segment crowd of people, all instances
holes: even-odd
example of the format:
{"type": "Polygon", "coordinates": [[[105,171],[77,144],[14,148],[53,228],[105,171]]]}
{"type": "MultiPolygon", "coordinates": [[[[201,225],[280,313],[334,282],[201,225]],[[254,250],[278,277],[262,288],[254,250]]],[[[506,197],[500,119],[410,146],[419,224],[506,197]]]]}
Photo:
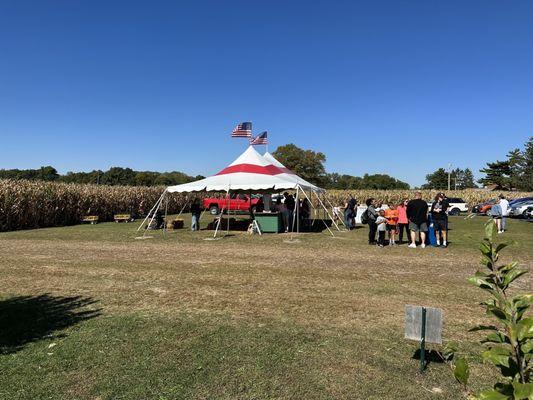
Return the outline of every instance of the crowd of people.
{"type": "MultiPolygon", "coordinates": [[[[428,233],[430,225],[435,232],[436,246],[448,247],[448,211],[449,205],[446,195],[442,192],[437,194],[430,207],[422,198],[422,192],[415,192],[414,199],[405,199],[398,204],[386,206],[374,198],[370,198],[365,201],[367,207],[361,216],[361,222],[369,226],[368,237],[368,244],[382,247],[386,245],[395,246],[401,244],[408,244],[408,248],[425,247],[428,239],[428,233]]],[[[298,199],[298,209],[296,209],[296,200],[292,194],[286,192],[281,196],[277,196],[269,211],[280,213],[284,232],[292,232],[296,227],[296,216],[301,228],[305,230],[310,220],[311,212],[311,204],[307,198],[298,199]]],[[[354,197],[350,195],[343,206],[333,207],[334,218],[343,218],[345,227],[350,230],[354,229],[357,215],[358,203],[354,197]]],[[[498,203],[493,206],[490,213],[496,222],[498,233],[503,233],[506,228],[506,216],[508,215],[509,203],[505,196],[500,195],[498,203]]],[[[192,217],[191,230],[199,230],[202,209],[199,199],[195,199],[191,205],[191,213],[192,217]]],[[[257,213],[262,211],[262,200],[255,205],[257,213]]],[[[253,217],[254,212],[250,208],[250,213],[253,217]]]]}
{"type": "MultiPolygon", "coordinates": [[[[448,247],[448,217],[447,210],[449,206],[444,193],[438,193],[432,203],[431,208],[422,198],[422,192],[415,192],[415,199],[405,199],[399,203],[384,207],[380,202],[373,198],[367,199],[365,203],[367,207],[361,216],[361,222],[369,226],[368,239],[369,244],[384,247],[388,237],[388,245],[392,246],[407,243],[409,248],[416,248],[419,244],[423,249],[426,245],[428,229],[431,223],[435,233],[437,246],[448,247]]],[[[348,229],[354,229],[357,212],[357,202],[351,195],[346,201],[344,208],[344,223],[348,229]]]]}

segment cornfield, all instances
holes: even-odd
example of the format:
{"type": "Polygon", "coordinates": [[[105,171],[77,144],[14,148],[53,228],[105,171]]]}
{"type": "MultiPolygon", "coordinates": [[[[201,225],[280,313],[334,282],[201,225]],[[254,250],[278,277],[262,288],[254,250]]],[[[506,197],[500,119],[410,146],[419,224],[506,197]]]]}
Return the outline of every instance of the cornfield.
{"type": "MultiPolygon", "coordinates": [[[[164,187],[136,187],[71,184],[49,182],[0,180],[0,231],[6,231],[78,224],[85,215],[98,215],[100,221],[112,221],[115,214],[130,214],[135,217],[141,217],[146,215],[163,192],[164,187]]],[[[330,190],[327,196],[333,205],[343,205],[350,193],[362,203],[370,196],[386,204],[399,203],[403,198],[413,198],[413,190],[330,190]]],[[[449,197],[462,197],[470,206],[495,197],[497,193],[481,190],[464,190],[446,192],[449,197]]],[[[186,203],[187,196],[183,194],[173,194],[168,196],[168,213],[177,213],[186,203]]],[[[438,191],[423,191],[424,199],[431,200],[438,191]]],[[[513,198],[533,195],[529,193],[511,192],[508,197],[513,198]]]]}
{"type": "MultiPolygon", "coordinates": [[[[100,221],[113,221],[114,214],[125,213],[138,217],[146,215],[163,192],[164,187],[137,187],[89,185],[17,180],[0,180],[0,231],[5,231],[77,224],[81,222],[82,217],[88,215],[97,215],[100,221]]],[[[184,202],[185,196],[175,195],[169,197],[168,212],[176,212],[184,202]]]]}

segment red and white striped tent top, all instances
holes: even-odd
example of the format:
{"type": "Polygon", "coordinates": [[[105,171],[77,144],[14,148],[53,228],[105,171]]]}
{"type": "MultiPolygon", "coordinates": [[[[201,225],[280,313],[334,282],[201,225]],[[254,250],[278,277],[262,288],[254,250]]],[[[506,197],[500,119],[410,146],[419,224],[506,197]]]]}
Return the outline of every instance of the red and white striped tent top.
{"type": "Polygon", "coordinates": [[[265,191],[270,190],[274,191],[281,190],[295,189],[299,187],[304,190],[315,191],[323,191],[316,186],[311,184],[293,173],[288,173],[286,168],[271,156],[272,160],[266,158],[260,154],[250,145],[235,161],[215,175],[193,182],[168,187],[167,191],[171,193],[176,192],[224,191],[265,191]]]}

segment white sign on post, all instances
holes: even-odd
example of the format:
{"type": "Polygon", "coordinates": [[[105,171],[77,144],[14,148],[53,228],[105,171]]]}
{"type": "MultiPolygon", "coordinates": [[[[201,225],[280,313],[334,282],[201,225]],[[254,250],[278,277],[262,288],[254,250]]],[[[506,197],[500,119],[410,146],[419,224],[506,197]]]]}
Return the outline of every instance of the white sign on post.
{"type": "Polygon", "coordinates": [[[425,342],[430,343],[442,344],[442,327],[443,313],[443,309],[410,305],[405,305],[405,338],[411,340],[422,341],[422,322],[423,318],[422,314],[422,310],[424,307],[426,311],[425,320],[425,330],[424,335],[425,342]]]}

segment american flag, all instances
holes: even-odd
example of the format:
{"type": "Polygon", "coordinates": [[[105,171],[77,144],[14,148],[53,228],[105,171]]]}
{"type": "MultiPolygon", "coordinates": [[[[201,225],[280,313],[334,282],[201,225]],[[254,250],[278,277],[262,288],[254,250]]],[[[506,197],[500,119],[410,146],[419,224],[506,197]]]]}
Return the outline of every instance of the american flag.
{"type": "Polygon", "coordinates": [[[257,136],[255,138],[251,139],[250,144],[253,145],[264,145],[268,144],[267,137],[267,131],[265,131],[263,132],[257,136]]]}
{"type": "Polygon", "coordinates": [[[231,137],[240,137],[251,138],[252,136],[252,123],[250,122],[243,122],[239,124],[238,124],[234,130],[232,132],[231,137]]]}

